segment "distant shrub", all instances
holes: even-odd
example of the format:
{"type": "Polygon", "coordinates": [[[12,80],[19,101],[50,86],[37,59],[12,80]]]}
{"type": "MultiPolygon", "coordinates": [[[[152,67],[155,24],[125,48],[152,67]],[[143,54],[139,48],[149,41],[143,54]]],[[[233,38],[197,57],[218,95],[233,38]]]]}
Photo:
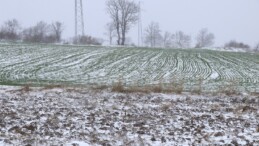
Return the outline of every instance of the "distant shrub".
{"type": "Polygon", "coordinates": [[[10,20],[7,21],[1,26],[0,31],[0,40],[11,41],[18,41],[20,38],[20,23],[15,19],[10,20]]]}
{"type": "Polygon", "coordinates": [[[162,85],[160,84],[158,85],[154,85],[154,87],[152,89],[153,92],[157,93],[161,93],[163,90],[162,85]]]}
{"type": "Polygon", "coordinates": [[[125,90],[122,82],[120,78],[119,81],[117,83],[112,86],[112,91],[115,92],[125,92],[125,90]]]}
{"type": "Polygon", "coordinates": [[[250,48],[250,46],[241,42],[237,42],[234,40],[231,41],[225,44],[225,48],[235,48],[248,49],[250,48]]]}
{"type": "Polygon", "coordinates": [[[234,80],[230,80],[229,79],[228,84],[222,86],[220,90],[221,93],[224,93],[228,96],[240,94],[239,93],[237,88],[238,82],[234,80]]]}
{"type": "Polygon", "coordinates": [[[255,47],[254,52],[259,52],[259,42],[255,47]]]}
{"type": "Polygon", "coordinates": [[[20,90],[22,92],[26,93],[30,91],[31,91],[30,85],[28,84],[24,85],[20,90]]]}
{"type": "Polygon", "coordinates": [[[101,45],[102,44],[101,40],[98,39],[91,36],[85,36],[87,35],[84,36],[76,37],[73,39],[73,43],[75,44],[90,45],[101,45]]]}
{"type": "Polygon", "coordinates": [[[173,79],[172,84],[171,82],[172,86],[172,92],[173,92],[177,94],[181,94],[183,92],[184,86],[184,80],[182,79],[177,79],[179,80],[173,79]]]}
{"type": "Polygon", "coordinates": [[[202,86],[204,79],[200,78],[198,81],[198,82],[195,88],[191,91],[192,93],[200,95],[202,92],[202,86]]]}

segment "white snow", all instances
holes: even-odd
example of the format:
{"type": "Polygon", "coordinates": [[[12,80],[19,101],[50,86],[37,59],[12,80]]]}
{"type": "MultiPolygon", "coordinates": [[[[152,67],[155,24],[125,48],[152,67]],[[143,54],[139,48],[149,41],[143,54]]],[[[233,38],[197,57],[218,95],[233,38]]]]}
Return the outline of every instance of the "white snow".
{"type": "Polygon", "coordinates": [[[210,78],[215,79],[219,77],[219,74],[217,72],[213,72],[210,77],[210,78]]]}
{"type": "Polygon", "coordinates": [[[207,145],[211,144],[220,145],[235,143],[235,140],[239,145],[258,144],[259,140],[258,128],[259,100],[257,96],[243,95],[235,95],[231,96],[219,95],[215,96],[203,95],[192,95],[185,93],[181,95],[154,93],[113,93],[109,89],[101,90],[97,90],[86,88],[56,88],[52,89],[38,88],[31,88],[27,92],[21,87],[0,86],[0,111],[2,118],[0,118],[0,146],[10,146],[3,143],[3,139],[11,145],[17,145],[36,144],[40,146],[48,144],[70,146],[77,143],[79,146],[102,145],[106,144],[115,145],[125,145],[129,143],[133,145],[162,145],[166,146],[177,145],[207,145]]]}
{"type": "Polygon", "coordinates": [[[91,146],[91,145],[85,142],[79,141],[72,141],[64,145],[67,146],[73,146],[73,144],[78,144],[75,146],[91,146]]]}
{"type": "Polygon", "coordinates": [[[231,48],[217,47],[212,47],[208,48],[206,47],[202,49],[212,50],[219,51],[233,52],[247,52],[247,51],[241,48],[231,48]]]}

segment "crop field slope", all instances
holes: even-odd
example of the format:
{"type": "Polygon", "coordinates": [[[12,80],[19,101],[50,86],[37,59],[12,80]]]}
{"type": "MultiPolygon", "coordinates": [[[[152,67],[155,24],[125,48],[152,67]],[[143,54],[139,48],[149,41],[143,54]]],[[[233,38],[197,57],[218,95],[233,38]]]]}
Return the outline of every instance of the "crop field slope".
{"type": "Polygon", "coordinates": [[[158,49],[136,48],[126,48],[86,46],[40,45],[12,44],[10,45],[2,44],[0,47],[0,84],[7,85],[13,85],[28,84],[36,85],[55,84],[88,85],[94,84],[103,85],[110,85],[121,80],[125,86],[137,85],[142,86],[163,83],[165,86],[173,82],[182,81],[186,90],[190,90],[198,84],[202,83],[203,90],[216,90],[230,84],[236,88],[243,91],[259,91],[259,55],[257,54],[230,52],[225,52],[196,49],[158,49]]]}

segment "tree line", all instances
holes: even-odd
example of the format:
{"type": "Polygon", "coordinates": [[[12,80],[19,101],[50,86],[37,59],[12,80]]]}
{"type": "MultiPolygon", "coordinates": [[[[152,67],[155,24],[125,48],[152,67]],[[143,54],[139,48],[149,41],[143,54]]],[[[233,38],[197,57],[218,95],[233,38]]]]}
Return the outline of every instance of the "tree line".
{"type": "MultiPolygon", "coordinates": [[[[106,3],[106,10],[109,15],[111,20],[106,26],[106,35],[111,46],[116,38],[116,45],[125,45],[129,43],[129,39],[127,35],[131,28],[138,22],[139,18],[139,14],[141,10],[139,5],[133,0],[108,0],[106,3]]],[[[42,21],[33,26],[26,28],[22,28],[19,22],[15,19],[6,21],[1,27],[0,30],[0,40],[15,41],[31,42],[36,43],[60,43],[64,29],[64,24],[60,22],[55,22],[48,24],[42,21]]],[[[151,22],[144,30],[144,36],[143,38],[145,46],[150,47],[180,48],[190,48],[192,43],[192,37],[182,31],[170,32],[168,31],[162,32],[157,22],[151,22]]],[[[213,45],[215,40],[215,35],[209,31],[205,28],[200,30],[195,38],[195,48],[209,47],[213,45]]],[[[86,44],[101,45],[103,40],[90,36],[81,36],[78,38],[73,38],[71,43],[78,44],[86,44]]],[[[244,43],[231,40],[224,45],[225,48],[235,48],[250,49],[251,47],[244,43]]],[[[257,44],[254,50],[259,51],[259,43],[257,44]]]]}
{"type": "MultiPolygon", "coordinates": [[[[191,36],[186,34],[182,31],[177,31],[174,33],[173,33],[166,31],[163,34],[162,31],[160,29],[159,24],[154,22],[151,22],[145,30],[145,36],[144,40],[146,45],[147,45],[150,47],[156,47],[175,48],[190,48],[191,46],[192,39],[191,36]]],[[[214,38],[215,40],[214,34],[207,32],[209,31],[205,28],[201,30],[200,31],[197,36],[196,39],[197,42],[195,47],[197,48],[208,47],[214,44],[214,38]]]]}
{"type": "MultiPolygon", "coordinates": [[[[41,21],[36,24],[36,25],[26,28],[22,28],[20,24],[17,19],[13,19],[5,22],[3,24],[0,28],[0,40],[11,41],[19,41],[29,43],[60,43],[62,40],[62,36],[64,29],[64,24],[58,21],[48,24],[45,22],[41,21]]],[[[72,43],[76,44],[86,44],[101,45],[101,41],[94,37],[85,35],[86,36],[80,36],[80,38],[72,38],[72,43]]]]}
{"type": "Polygon", "coordinates": [[[26,28],[23,29],[20,24],[16,19],[12,19],[5,22],[4,23],[1,27],[0,30],[0,40],[15,41],[31,42],[38,43],[53,43],[60,42],[63,30],[63,24],[59,22],[53,22],[52,24],[48,24],[42,21],[37,23],[35,26],[33,26],[26,28]]]}
{"type": "MultiPolygon", "coordinates": [[[[108,37],[109,43],[112,44],[113,42],[113,38],[117,38],[116,43],[118,45],[125,45],[126,35],[133,25],[137,23],[139,19],[139,13],[141,10],[139,5],[132,0],[108,0],[106,4],[107,6],[107,11],[110,16],[111,20],[106,26],[106,33],[105,33],[108,37]]],[[[173,33],[166,31],[164,33],[160,30],[159,23],[155,22],[151,22],[145,29],[144,36],[144,42],[146,46],[153,47],[162,47],[169,48],[167,47],[176,48],[190,48],[191,46],[192,39],[190,35],[186,34],[182,31],[178,31],[173,33]]],[[[213,33],[209,32],[207,28],[202,28],[198,33],[196,37],[196,41],[195,48],[199,48],[208,47],[212,46],[214,44],[215,36],[213,33]]],[[[225,48],[240,48],[248,50],[252,47],[244,43],[235,41],[236,40],[232,40],[224,45],[225,48]]],[[[259,42],[254,50],[259,52],[259,42]]]]}

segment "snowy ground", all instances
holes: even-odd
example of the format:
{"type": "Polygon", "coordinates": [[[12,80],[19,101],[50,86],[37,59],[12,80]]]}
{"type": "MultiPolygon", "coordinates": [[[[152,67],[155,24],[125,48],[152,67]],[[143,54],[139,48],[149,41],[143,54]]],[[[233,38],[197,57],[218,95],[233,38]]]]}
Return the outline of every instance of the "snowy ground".
{"type": "Polygon", "coordinates": [[[148,94],[142,93],[112,93],[109,89],[101,90],[81,88],[56,88],[52,89],[36,88],[27,88],[18,87],[0,86],[0,146],[19,145],[62,145],[69,146],[77,144],[80,146],[97,145],[113,146],[116,145],[130,145],[134,146],[139,145],[163,145],[167,146],[176,145],[201,145],[216,144],[221,145],[226,144],[255,145],[259,145],[259,96],[242,96],[238,95],[229,97],[224,95],[213,96],[205,95],[200,96],[187,94],[177,95],[170,94],[152,93],[148,94]]]}

